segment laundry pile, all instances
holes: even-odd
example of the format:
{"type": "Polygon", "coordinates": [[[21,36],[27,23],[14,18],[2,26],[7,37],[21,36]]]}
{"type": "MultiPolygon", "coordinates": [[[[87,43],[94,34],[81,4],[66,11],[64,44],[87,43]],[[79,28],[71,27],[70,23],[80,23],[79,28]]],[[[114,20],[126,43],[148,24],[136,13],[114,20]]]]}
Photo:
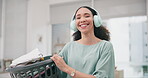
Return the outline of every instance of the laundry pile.
{"type": "Polygon", "coordinates": [[[40,61],[44,60],[44,57],[47,56],[40,51],[38,50],[40,49],[35,48],[37,49],[35,49],[28,53],[24,55],[19,57],[20,58],[15,58],[17,59],[13,60],[11,65],[10,66],[10,67],[23,66],[34,63],[40,61]]]}

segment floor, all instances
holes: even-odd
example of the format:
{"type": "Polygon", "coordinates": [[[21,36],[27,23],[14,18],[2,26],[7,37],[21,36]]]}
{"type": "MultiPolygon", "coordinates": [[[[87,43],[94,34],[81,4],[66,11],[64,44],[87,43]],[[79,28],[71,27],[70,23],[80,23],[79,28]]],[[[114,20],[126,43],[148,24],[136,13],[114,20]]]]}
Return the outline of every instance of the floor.
{"type": "Polygon", "coordinates": [[[11,78],[9,74],[10,73],[0,73],[0,78],[11,78]]]}

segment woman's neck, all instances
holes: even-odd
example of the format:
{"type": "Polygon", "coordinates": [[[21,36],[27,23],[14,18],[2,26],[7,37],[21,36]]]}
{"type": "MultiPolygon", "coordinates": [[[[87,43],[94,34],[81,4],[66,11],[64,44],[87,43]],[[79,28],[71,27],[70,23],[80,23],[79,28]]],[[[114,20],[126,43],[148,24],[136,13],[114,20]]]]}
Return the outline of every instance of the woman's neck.
{"type": "Polygon", "coordinates": [[[77,41],[80,43],[86,45],[90,45],[98,43],[98,42],[102,40],[96,37],[94,36],[96,35],[89,33],[91,34],[81,34],[81,39],[77,41]]]}

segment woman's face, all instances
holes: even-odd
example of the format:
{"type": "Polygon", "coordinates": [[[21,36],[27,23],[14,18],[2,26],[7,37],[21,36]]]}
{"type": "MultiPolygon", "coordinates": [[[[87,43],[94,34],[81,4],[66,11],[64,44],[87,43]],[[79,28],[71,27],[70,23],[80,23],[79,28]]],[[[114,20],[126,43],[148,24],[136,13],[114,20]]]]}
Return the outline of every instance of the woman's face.
{"type": "Polygon", "coordinates": [[[93,16],[91,12],[91,11],[86,8],[81,8],[77,11],[76,16],[76,24],[77,28],[81,33],[85,33],[92,32],[94,30],[93,21],[93,16]]]}

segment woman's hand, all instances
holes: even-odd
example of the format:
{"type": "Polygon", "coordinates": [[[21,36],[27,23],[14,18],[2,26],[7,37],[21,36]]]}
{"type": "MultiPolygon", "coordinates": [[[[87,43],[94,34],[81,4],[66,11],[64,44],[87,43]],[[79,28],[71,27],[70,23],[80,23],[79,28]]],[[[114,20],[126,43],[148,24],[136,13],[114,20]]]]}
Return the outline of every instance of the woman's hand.
{"type": "Polygon", "coordinates": [[[77,71],[66,64],[64,60],[63,61],[63,57],[62,57],[57,54],[54,55],[50,58],[55,62],[55,63],[58,68],[62,71],[68,74],[72,74],[70,73],[75,71],[75,74],[73,78],[97,78],[92,75],[87,74],[77,71]]]}
{"type": "Polygon", "coordinates": [[[61,71],[66,72],[68,67],[68,66],[63,59],[64,58],[58,55],[59,54],[54,54],[51,58],[55,63],[56,65],[61,71]]]}

